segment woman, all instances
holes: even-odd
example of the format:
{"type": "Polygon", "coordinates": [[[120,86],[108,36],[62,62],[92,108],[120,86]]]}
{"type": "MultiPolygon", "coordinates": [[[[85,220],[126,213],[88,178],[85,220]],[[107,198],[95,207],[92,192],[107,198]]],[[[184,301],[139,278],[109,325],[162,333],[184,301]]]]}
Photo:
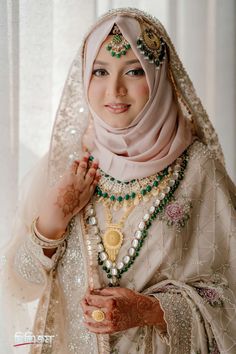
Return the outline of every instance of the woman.
{"type": "Polygon", "coordinates": [[[93,27],[85,38],[81,50],[73,64],[63,93],[53,132],[50,151],[31,178],[31,186],[19,214],[15,229],[16,236],[8,250],[2,302],[10,320],[16,312],[20,323],[14,322],[14,331],[31,330],[26,310],[31,300],[39,299],[33,330],[36,342],[31,345],[31,353],[177,353],[236,353],[235,290],[234,270],[235,266],[235,189],[223,166],[223,156],[216,135],[166,32],[157,20],[136,9],[118,9],[105,14],[93,27]],[[53,340],[39,344],[38,335],[51,335],[53,340]],[[50,188],[46,189],[47,172],[50,188]]]}

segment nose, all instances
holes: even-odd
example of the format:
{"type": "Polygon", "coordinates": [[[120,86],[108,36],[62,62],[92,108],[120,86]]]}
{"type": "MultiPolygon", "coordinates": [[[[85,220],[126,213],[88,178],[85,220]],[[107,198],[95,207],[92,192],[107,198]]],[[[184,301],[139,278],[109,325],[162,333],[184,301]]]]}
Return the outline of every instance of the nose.
{"type": "Polygon", "coordinates": [[[108,83],[107,81],[107,85],[106,92],[107,96],[114,97],[122,97],[127,95],[127,88],[124,81],[122,78],[114,77],[110,77],[108,83]]]}

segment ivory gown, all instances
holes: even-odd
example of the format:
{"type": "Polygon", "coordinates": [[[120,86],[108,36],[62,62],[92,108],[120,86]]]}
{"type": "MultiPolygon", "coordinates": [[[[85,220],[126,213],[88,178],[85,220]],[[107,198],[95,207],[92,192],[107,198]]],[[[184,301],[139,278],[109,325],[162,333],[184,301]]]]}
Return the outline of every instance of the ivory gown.
{"type": "MultiPolygon", "coordinates": [[[[34,331],[38,334],[48,334],[55,335],[52,352],[47,346],[34,345],[31,353],[91,353],[117,353],[121,354],[150,353],[161,354],[174,353],[178,354],[221,353],[234,354],[236,350],[235,286],[235,248],[236,244],[235,231],[235,191],[221,164],[212,159],[208,150],[202,143],[196,141],[189,149],[189,162],[183,179],[175,194],[176,202],[180,207],[180,215],[190,215],[184,226],[180,227],[175,222],[174,213],[172,219],[174,225],[168,226],[166,221],[171,220],[170,214],[163,212],[161,217],[154,222],[138,258],[121,279],[121,285],[145,294],[156,296],[160,301],[168,327],[168,335],[161,335],[155,327],[134,328],[111,336],[98,336],[88,333],[82,325],[82,314],[80,303],[89,282],[90,286],[103,287],[107,284],[106,274],[97,265],[96,241],[93,234],[87,235],[81,225],[81,214],[75,218],[75,223],[62,259],[58,261],[55,274],[55,282],[50,292],[52,270],[56,256],[51,259],[44,256],[40,247],[32,244],[29,235],[31,219],[36,215],[42,193],[39,187],[34,196],[34,207],[26,202],[21,212],[24,222],[18,226],[25,242],[18,247],[12,255],[12,264],[15,274],[14,292],[21,288],[20,295],[29,298],[42,294],[38,310],[34,331]]],[[[124,232],[125,238],[118,257],[123,258],[130,243],[130,239],[146,211],[154,200],[150,200],[147,204],[142,203],[134,209],[125,224],[124,232]]],[[[96,204],[96,211],[99,225],[103,231],[103,208],[101,204],[96,204]]],[[[40,180],[45,172],[45,158],[34,173],[40,180]]],[[[17,331],[24,330],[19,324],[17,331]]],[[[115,217],[120,218],[117,210],[115,217]]]]}

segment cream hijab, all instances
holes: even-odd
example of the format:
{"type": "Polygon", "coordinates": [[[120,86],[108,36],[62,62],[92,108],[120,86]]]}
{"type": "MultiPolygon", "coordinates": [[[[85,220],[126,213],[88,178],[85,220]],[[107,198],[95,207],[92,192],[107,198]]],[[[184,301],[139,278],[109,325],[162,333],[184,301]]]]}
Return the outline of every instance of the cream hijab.
{"type": "MultiPolygon", "coordinates": [[[[122,181],[127,181],[132,179],[145,177],[161,171],[175,160],[179,156],[180,156],[193,140],[190,125],[178,108],[177,102],[174,96],[171,84],[168,77],[168,59],[166,58],[160,69],[156,69],[154,64],[147,62],[136,46],[136,42],[141,30],[139,22],[135,19],[130,17],[117,15],[101,23],[89,36],[86,43],[84,61],[84,81],[85,93],[88,101],[88,89],[94,61],[103,42],[111,30],[114,24],[117,24],[123,35],[131,45],[131,47],[139,60],[144,70],[146,75],[150,93],[148,101],[143,109],[129,126],[125,128],[114,128],[107,124],[94,112],[88,102],[88,106],[92,116],[95,133],[92,155],[98,158],[100,167],[108,174],[122,181]]],[[[112,60],[119,60],[116,57],[112,60]]]]}

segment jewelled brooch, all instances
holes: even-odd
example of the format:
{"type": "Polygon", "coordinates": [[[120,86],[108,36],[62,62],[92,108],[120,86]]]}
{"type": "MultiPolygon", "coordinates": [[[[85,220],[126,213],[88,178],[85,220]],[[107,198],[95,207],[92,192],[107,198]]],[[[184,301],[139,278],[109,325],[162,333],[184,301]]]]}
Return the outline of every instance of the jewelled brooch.
{"type": "Polygon", "coordinates": [[[166,56],[166,46],[164,41],[162,37],[158,35],[155,29],[150,25],[145,22],[140,23],[141,29],[141,33],[137,40],[137,46],[140,51],[144,56],[144,58],[148,60],[150,63],[154,63],[158,70],[160,66],[163,62],[166,56]]]}

